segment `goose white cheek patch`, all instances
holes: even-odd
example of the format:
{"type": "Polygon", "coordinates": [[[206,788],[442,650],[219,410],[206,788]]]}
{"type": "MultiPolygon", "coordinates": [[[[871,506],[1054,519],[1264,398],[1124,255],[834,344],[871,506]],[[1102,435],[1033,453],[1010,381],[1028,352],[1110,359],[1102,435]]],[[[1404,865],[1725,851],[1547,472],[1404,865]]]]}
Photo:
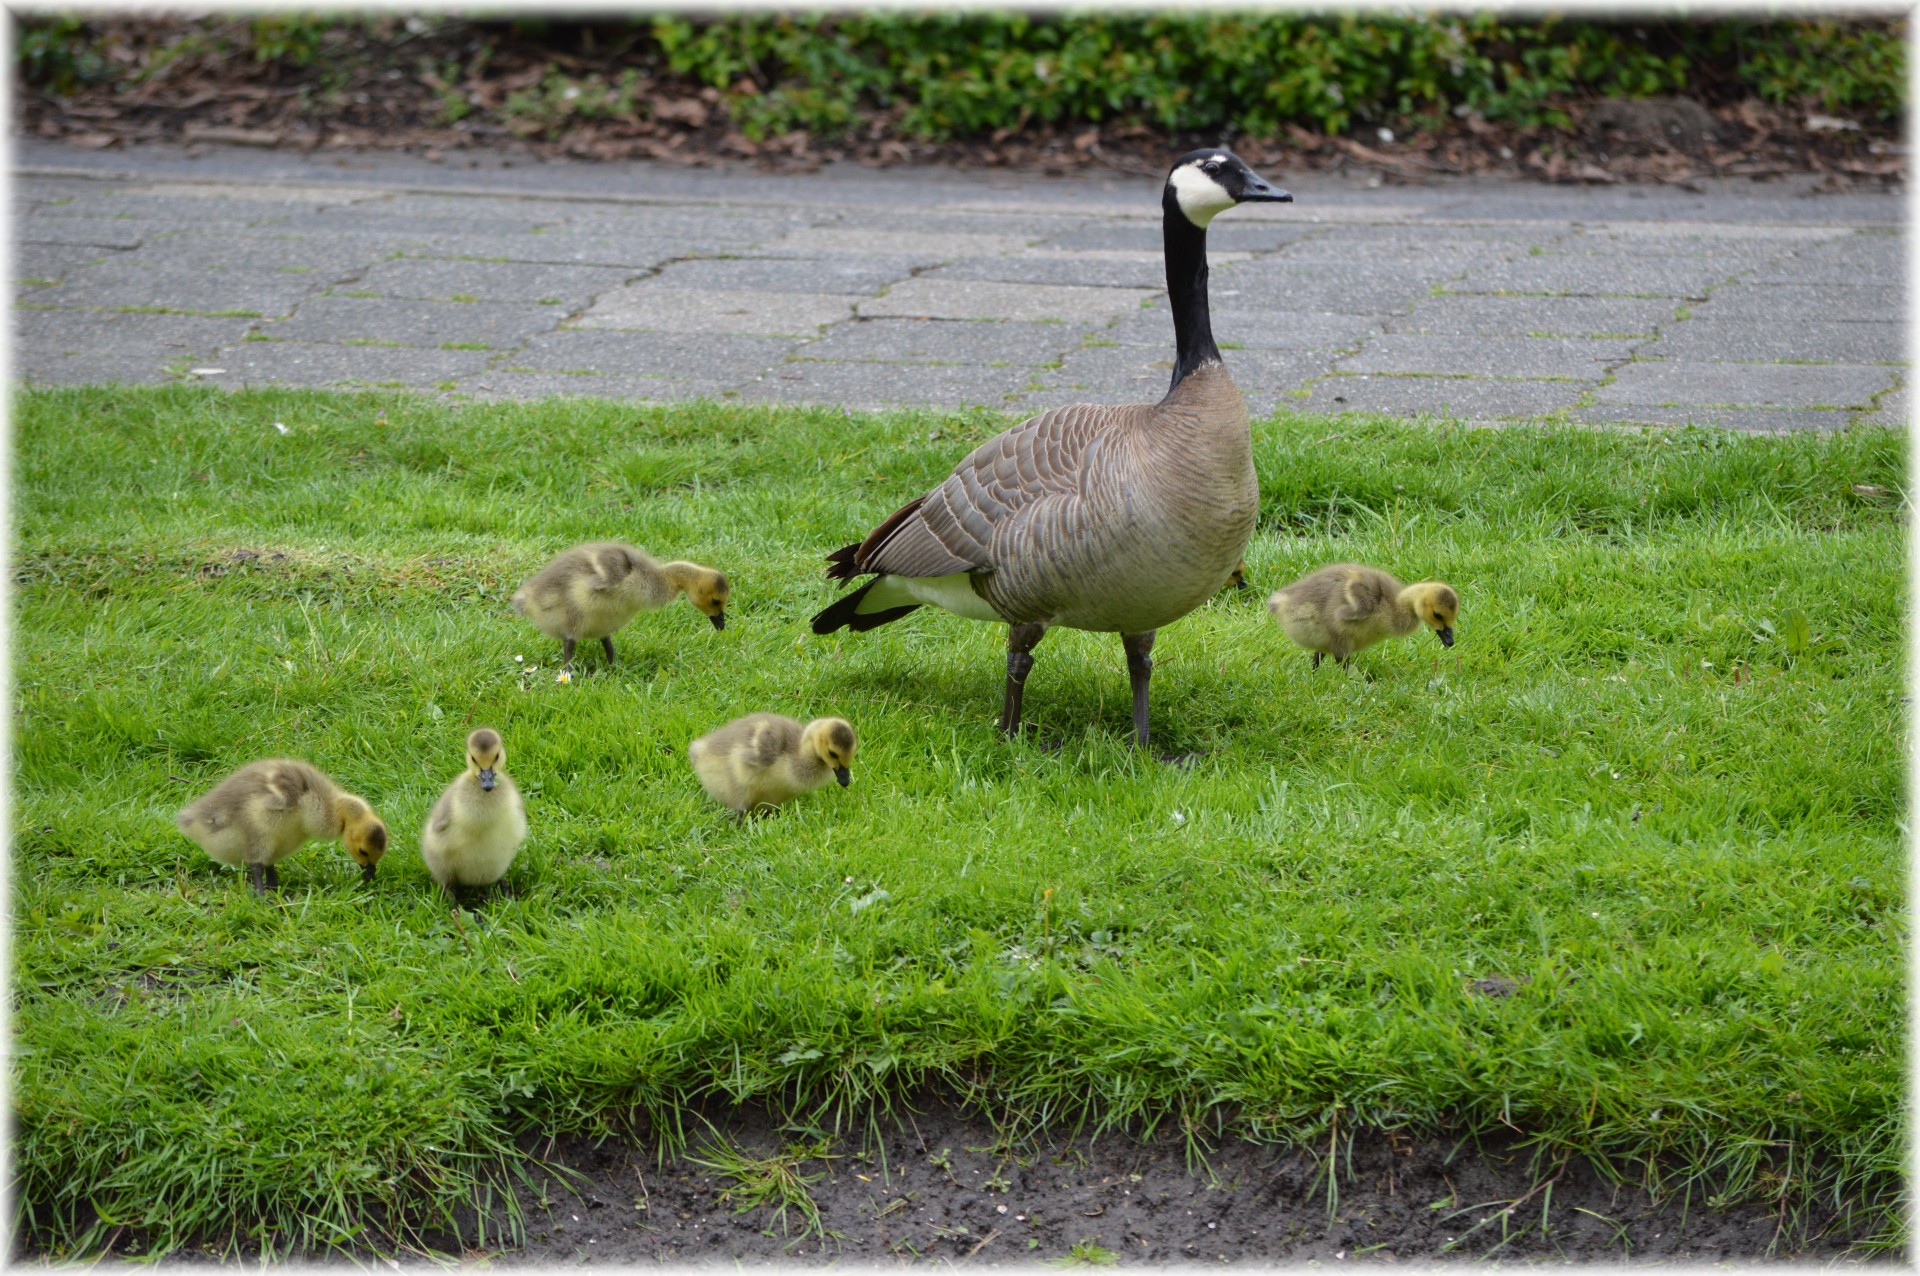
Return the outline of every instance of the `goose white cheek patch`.
{"type": "Polygon", "coordinates": [[[1221,185],[1195,165],[1189,164],[1174,170],[1170,179],[1183,214],[1197,227],[1205,229],[1215,215],[1234,206],[1235,201],[1221,185]]]}

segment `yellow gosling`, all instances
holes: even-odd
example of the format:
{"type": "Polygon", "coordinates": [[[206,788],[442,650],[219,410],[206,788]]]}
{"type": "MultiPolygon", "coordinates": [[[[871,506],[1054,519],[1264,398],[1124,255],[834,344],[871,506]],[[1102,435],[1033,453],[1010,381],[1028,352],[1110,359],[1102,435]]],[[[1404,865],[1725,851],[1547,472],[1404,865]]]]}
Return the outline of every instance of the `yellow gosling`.
{"type": "Polygon", "coordinates": [[[338,840],[362,870],[363,880],[371,881],[388,845],[387,828],[364,799],[341,790],[327,775],[305,761],[281,758],[260,760],[244,765],[175,816],[176,827],[220,863],[246,868],[256,895],[279,886],[276,864],[311,840],[338,840]]]}

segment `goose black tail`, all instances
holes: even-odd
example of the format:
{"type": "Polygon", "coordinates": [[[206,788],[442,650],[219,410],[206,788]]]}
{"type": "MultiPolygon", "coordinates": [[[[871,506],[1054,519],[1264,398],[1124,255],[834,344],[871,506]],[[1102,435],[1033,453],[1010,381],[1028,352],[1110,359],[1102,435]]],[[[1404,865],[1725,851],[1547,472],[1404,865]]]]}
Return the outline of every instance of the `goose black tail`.
{"type": "Polygon", "coordinates": [[[835,580],[851,580],[862,572],[856,564],[855,559],[861,543],[855,543],[843,547],[828,555],[826,560],[830,565],[827,571],[828,578],[835,580]]]}
{"type": "Polygon", "coordinates": [[[812,630],[817,634],[827,634],[847,627],[856,632],[864,632],[901,618],[917,608],[918,603],[860,615],[858,608],[865,595],[882,578],[877,576],[861,587],[840,598],[812,618],[812,630]]]}

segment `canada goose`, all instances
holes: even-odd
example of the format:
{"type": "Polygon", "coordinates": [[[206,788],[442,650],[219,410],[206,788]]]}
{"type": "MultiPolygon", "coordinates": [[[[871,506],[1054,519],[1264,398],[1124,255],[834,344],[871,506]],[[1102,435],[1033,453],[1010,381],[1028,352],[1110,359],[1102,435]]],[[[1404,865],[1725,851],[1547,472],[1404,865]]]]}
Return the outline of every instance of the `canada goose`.
{"type": "Polygon", "coordinates": [[[220,863],[246,867],[256,895],[279,886],[275,864],[311,840],[340,840],[349,855],[362,867],[363,880],[370,882],[387,847],[387,829],[365,800],[341,790],[330,778],[307,762],[295,759],[263,759],[244,765],[175,816],[176,827],[220,863]]]}
{"type": "Polygon", "coordinates": [[[1169,391],[1157,404],[1065,406],[1042,413],[976,448],[940,486],[896,511],[862,541],[829,554],[831,580],[875,577],[813,617],[813,632],[865,631],[929,603],[969,619],[1010,624],[1001,729],[1016,733],[1033,649],[1051,625],[1120,635],[1127,656],[1137,744],[1147,745],[1150,654],[1157,629],[1201,605],[1227,581],[1254,527],[1258,501],[1247,412],[1210,332],[1205,230],[1213,216],[1241,202],[1291,202],[1225,149],[1190,152],[1173,164],[1162,193],[1164,253],[1177,352],[1169,391]]]}
{"type": "Polygon", "coordinates": [[[1387,572],[1356,564],[1336,564],[1321,568],[1271,594],[1268,609],[1294,643],[1312,652],[1314,669],[1326,653],[1344,665],[1356,653],[1386,638],[1411,634],[1423,623],[1434,630],[1445,647],[1453,646],[1453,624],[1459,609],[1458,595],[1448,584],[1428,580],[1405,586],[1387,572]]]}
{"type": "Polygon", "coordinates": [[[578,640],[599,638],[610,664],[615,658],[611,635],[627,624],[638,611],[662,608],[681,593],[719,629],[723,629],[731,585],[723,573],[685,561],[659,563],[639,548],[618,541],[582,544],[564,551],[523,583],[512,597],[512,608],[549,636],[562,640],[562,664],[569,668],[578,640]]]}
{"type": "Polygon", "coordinates": [[[835,779],[844,787],[851,783],[850,767],[857,747],[854,729],[845,720],[833,717],[815,719],[803,726],[792,718],[770,713],[758,713],[741,717],[692,742],[687,756],[708,795],[742,815],[762,807],[773,807],[835,779]]]}
{"type": "Polygon", "coordinates": [[[505,750],[500,734],[492,728],[477,728],[466,738],[467,768],[445,790],[434,806],[421,833],[422,857],[435,880],[457,901],[460,888],[491,885],[503,878],[527,832],[523,800],[511,778],[504,771],[505,750]]]}

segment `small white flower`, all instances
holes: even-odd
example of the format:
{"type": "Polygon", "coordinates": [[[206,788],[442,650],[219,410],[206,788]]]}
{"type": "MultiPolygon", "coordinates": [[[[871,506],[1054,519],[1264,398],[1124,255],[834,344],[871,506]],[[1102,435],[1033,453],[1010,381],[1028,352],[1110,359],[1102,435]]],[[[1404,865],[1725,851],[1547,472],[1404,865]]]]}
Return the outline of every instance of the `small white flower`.
{"type": "Polygon", "coordinates": [[[524,656],[520,654],[516,654],[514,658],[517,663],[524,663],[524,656]]]}
{"type": "Polygon", "coordinates": [[[853,876],[847,876],[843,878],[843,884],[851,885],[854,881],[853,876]]]}
{"type": "Polygon", "coordinates": [[[570,671],[564,668],[555,675],[555,683],[566,684],[572,682],[572,676],[570,671]]]}
{"type": "Polygon", "coordinates": [[[1178,810],[1172,811],[1172,819],[1175,824],[1184,824],[1186,820],[1185,814],[1178,810]]]}
{"type": "Polygon", "coordinates": [[[292,431],[283,422],[275,421],[273,424],[274,428],[282,435],[290,435],[292,431]]]}

